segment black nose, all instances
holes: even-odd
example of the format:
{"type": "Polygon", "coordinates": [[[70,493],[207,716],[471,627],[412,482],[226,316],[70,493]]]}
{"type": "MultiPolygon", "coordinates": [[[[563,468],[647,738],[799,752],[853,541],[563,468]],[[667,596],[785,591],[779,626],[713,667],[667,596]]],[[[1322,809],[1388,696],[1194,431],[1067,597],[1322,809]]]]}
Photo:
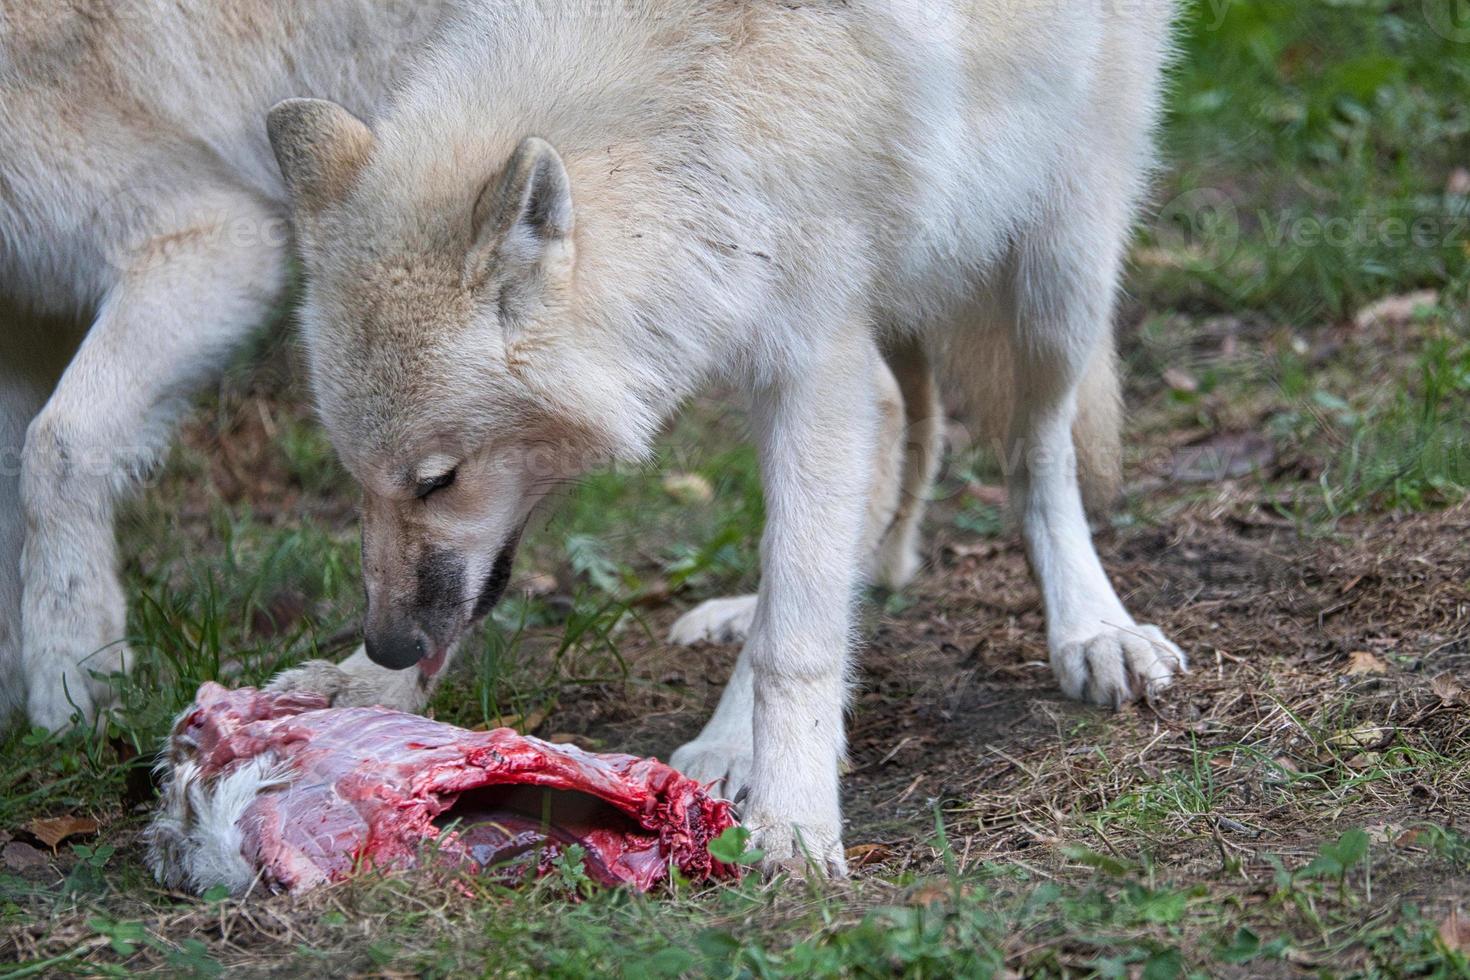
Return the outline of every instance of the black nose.
{"type": "Polygon", "coordinates": [[[423,633],[414,626],[403,626],[374,631],[370,629],[365,638],[366,651],[370,659],[378,665],[391,670],[406,670],[419,664],[429,653],[429,645],[423,633]]]}

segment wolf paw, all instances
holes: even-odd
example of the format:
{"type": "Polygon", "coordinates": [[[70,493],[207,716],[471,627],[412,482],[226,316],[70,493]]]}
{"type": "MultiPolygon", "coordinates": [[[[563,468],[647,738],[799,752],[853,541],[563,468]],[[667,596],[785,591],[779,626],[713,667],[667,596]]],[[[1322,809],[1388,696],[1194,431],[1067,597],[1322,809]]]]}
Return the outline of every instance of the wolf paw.
{"type": "Polygon", "coordinates": [[[723,644],[741,644],[748,637],[754,620],[757,599],[755,595],[710,600],[702,604],[676,621],[670,632],[669,641],[675,645],[686,646],[704,642],[723,644]]]}
{"type": "MultiPolygon", "coordinates": [[[[30,678],[27,697],[28,718],[32,725],[53,732],[64,732],[80,719],[81,726],[94,726],[100,731],[105,730],[111,712],[117,705],[117,691],[107,678],[129,672],[134,657],[126,646],[116,645],[90,657],[82,658],[73,669],[62,670],[40,669],[30,665],[27,670],[30,678]]],[[[65,662],[63,654],[52,654],[28,662],[53,664],[65,662]]]]}
{"type": "Polygon", "coordinates": [[[796,823],[773,813],[754,811],[745,815],[742,823],[751,833],[749,846],[762,852],[759,869],[768,877],[783,873],[802,880],[810,875],[832,879],[844,879],[848,873],[839,821],[829,821],[796,823]]]}
{"type": "Polygon", "coordinates": [[[746,786],[751,768],[753,751],[749,745],[712,741],[696,740],[681,747],[671,755],[670,765],[688,777],[706,786],[711,796],[732,801],[746,786]]]}
{"type": "Polygon", "coordinates": [[[348,706],[339,703],[339,699],[346,698],[352,678],[336,664],[325,661],[309,661],[295,668],[284,671],[271,680],[265,689],[269,694],[308,693],[320,695],[334,706],[348,706]]]}
{"type": "Polygon", "coordinates": [[[1108,627],[1084,640],[1062,644],[1052,652],[1052,664],[1060,686],[1069,697],[1116,709],[1131,701],[1150,698],[1171,686],[1177,675],[1188,671],[1186,654],[1154,625],[1122,627],[1108,627]]]}
{"type": "Polygon", "coordinates": [[[418,670],[395,672],[378,667],[359,653],[340,665],[325,661],[311,661],[280,674],[266,687],[267,693],[314,693],[324,697],[332,707],[363,707],[380,706],[411,713],[421,712],[427,704],[428,692],[418,670]]]}

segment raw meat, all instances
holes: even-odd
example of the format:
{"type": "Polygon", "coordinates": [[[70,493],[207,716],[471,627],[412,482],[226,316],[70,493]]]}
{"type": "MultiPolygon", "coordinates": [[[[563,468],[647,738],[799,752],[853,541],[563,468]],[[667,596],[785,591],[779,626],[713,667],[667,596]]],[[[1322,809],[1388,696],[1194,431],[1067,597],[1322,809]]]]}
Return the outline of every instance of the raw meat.
{"type": "Polygon", "coordinates": [[[740,869],[713,859],[706,845],[736,823],[729,804],[709,797],[698,784],[656,760],[596,754],[519,735],[513,731],[472,732],[384,708],[330,708],[315,695],[273,695],[206,684],[174,729],[164,764],[167,778],[162,806],[149,831],[151,864],[165,884],[200,892],[221,884],[240,895],[258,883],[276,891],[298,892],[350,876],[365,868],[403,869],[431,859],[505,875],[544,873],[570,843],[584,847],[587,875],[602,883],[648,890],[666,879],[672,866],[691,881],[735,877],[740,869]]]}

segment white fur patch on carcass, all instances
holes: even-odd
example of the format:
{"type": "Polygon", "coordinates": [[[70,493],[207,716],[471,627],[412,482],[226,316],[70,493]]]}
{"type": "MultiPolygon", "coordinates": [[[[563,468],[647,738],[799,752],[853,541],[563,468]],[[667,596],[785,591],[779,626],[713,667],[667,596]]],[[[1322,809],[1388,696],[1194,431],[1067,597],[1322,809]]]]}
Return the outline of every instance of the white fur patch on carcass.
{"type": "Polygon", "coordinates": [[[257,871],[242,853],[242,837],[238,823],[248,806],[264,791],[287,785],[295,778],[295,768],[274,756],[256,757],[218,779],[205,780],[198,765],[190,760],[176,764],[168,775],[157,815],[146,833],[149,867],[162,885],[199,894],[222,884],[236,897],[249,892],[254,883],[257,871]]]}

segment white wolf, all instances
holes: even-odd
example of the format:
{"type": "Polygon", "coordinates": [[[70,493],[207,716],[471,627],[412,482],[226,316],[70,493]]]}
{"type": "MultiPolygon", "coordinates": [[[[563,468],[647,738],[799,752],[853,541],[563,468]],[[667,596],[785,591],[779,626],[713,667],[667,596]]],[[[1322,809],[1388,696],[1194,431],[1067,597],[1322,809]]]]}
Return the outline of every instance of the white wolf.
{"type": "MultiPolygon", "coordinates": [[[[333,98],[367,114],[388,96],[407,54],[431,37],[452,0],[181,0],[0,0],[0,723],[27,701],[31,722],[53,729],[96,714],[112,691],[97,678],[128,668],[124,609],[112,528],[113,506],[161,456],[176,416],[282,297],[292,239],[286,190],[268,142],[264,115],[279,99],[302,92],[333,98]]],[[[282,683],[323,687],[344,703],[385,701],[414,710],[424,705],[434,679],[384,671],[360,653],[339,668],[319,665],[282,683]]],[[[887,530],[885,555],[909,557],[874,570],[878,580],[897,585],[910,573],[919,508],[900,508],[896,451],[879,471],[873,526],[887,530]]],[[[889,445],[897,445],[903,412],[892,378],[880,367],[889,445]]],[[[725,620],[748,620],[751,602],[709,606],[725,620]]],[[[927,397],[927,376],[907,370],[918,397],[927,397]]],[[[906,499],[918,499],[922,474],[914,473],[906,499]]]]}
{"type": "Polygon", "coordinates": [[[694,775],[744,789],[744,819],[773,867],[809,856],[828,873],[844,871],[838,781],[848,660],[880,414],[876,343],[941,352],[949,375],[1004,428],[1012,498],[1045,603],[1052,664],[1065,692],[1111,706],[1165,686],[1186,666],[1183,653],[1154,627],[1135,623],[1110,585],[1089,538],[1071,432],[1080,399],[1094,421],[1079,441],[1093,458],[1116,456],[1116,380],[1109,322],[1127,238],[1149,171],[1172,13],[1168,0],[1070,5],[984,0],[636,0],[610,3],[510,0],[472,4],[414,70],[388,110],[371,127],[332,102],[292,100],[272,111],[269,129],[290,190],[309,282],[302,320],[321,413],[340,455],[363,486],[368,653],[382,666],[435,671],[461,632],[500,597],[527,516],[550,487],[605,457],[643,459],[664,420],[713,377],[749,392],[768,505],[759,605],[732,684],[710,729],[674,757],[694,775]]]}
{"type": "Polygon", "coordinates": [[[387,95],[405,53],[428,39],[447,6],[444,0],[0,0],[0,722],[28,698],[30,720],[54,730],[67,724],[75,709],[90,718],[109,689],[91,677],[126,667],[125,603],[117,575],[112,516],[115,502],[159,458],[179,411],[282,299],[291,250],[286,192],[268,142],[264,118],[271,105],[292,94],[323,94],[367,114],[387,95]]]}

